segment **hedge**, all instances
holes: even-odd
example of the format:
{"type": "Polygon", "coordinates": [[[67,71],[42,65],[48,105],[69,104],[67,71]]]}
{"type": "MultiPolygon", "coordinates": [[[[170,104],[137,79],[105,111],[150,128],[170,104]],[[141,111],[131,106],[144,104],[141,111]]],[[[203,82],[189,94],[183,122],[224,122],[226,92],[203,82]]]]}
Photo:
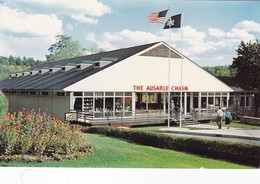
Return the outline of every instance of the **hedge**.
{"type": "Polygon", "coordinates": [[[215,159],[219,159],[241,164],[247,165],[255,167],[260,167],[260,146],[252,144],[213,140],[197,138],[183,137],[174,136],[149,132],[142,131],[138,130],[117,128],[105,126],[105,127],[100,126],[98,127],[93,126],[88,128],[84,130],[84,132],[100,134],[113,137],[120,138],[131,141],[138,144],[160,148],[173,150],[185,152],[202,156],[215,159]]]}

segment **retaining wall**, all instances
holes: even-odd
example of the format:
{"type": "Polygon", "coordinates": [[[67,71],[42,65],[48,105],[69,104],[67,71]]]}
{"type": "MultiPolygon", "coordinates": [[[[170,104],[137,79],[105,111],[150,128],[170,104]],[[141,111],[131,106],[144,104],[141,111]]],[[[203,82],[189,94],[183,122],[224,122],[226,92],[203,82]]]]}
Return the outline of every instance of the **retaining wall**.
{"type": "Polygon", "coordinates": [[[257,125],[260,126],[260,118],[254,117],[245,116],[241,116],[240,119],[241,123],[253,125],[257,125]]]}

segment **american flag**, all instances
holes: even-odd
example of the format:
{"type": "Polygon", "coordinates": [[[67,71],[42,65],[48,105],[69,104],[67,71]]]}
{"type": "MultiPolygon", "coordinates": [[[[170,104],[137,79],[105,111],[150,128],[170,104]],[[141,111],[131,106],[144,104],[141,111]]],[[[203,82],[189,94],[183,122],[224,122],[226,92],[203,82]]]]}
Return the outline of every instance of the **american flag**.
{"type": "Polygon", "coordinates": [[[163,11],[151,13],[148,15],[148,22],[151,23],[164,23],[164,19],[166,15],[168,10],[165,10],[163,11]]]}

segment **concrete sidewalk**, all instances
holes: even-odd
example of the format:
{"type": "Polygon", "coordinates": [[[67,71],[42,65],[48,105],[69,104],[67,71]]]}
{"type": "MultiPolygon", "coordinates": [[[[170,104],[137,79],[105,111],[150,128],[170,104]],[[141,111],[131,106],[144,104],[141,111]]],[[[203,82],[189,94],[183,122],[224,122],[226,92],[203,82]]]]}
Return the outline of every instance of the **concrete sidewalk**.
{"type": "Polygon", "coordinates": [[[228,129],[225,127],[221,128],[223,129],[218,129],[218,128],[217,124],[216,126],[205,124],[198,124],[194,125],[186,125],[182,128],[178,127],[172,127],[160,129],[161,132],[166,133],[176,133],[194,135],[208,136],[217,137],[222,137],[237,138],[251,140],[255,140],[260,141],[260,130],[249,129],[241,128],[236,128],[230,127],[232,128],[228,129]]]}

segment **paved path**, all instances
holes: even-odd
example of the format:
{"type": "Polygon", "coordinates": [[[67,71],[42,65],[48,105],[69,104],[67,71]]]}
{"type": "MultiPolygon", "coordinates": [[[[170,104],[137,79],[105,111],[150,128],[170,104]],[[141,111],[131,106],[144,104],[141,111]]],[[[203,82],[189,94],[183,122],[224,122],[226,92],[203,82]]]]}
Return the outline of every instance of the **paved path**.
{"type": "Polygon", "coordinates": [[[223,129],[218,129],[218,126],[203,124],[197,124],[195,125],[185,125],[185,127],[183,128],[177,127],[173,127],[160,129],[161,132],[168,133],[177,133],[193,135],[211,136],[216,137],[222,137],[237,138],[251,140],[255,140],[260,141],[260,130],[249,129],[241,128],[236,128],[232,127],[229,129],[228,129],[225,127],[221,128],[223,129]]]}

